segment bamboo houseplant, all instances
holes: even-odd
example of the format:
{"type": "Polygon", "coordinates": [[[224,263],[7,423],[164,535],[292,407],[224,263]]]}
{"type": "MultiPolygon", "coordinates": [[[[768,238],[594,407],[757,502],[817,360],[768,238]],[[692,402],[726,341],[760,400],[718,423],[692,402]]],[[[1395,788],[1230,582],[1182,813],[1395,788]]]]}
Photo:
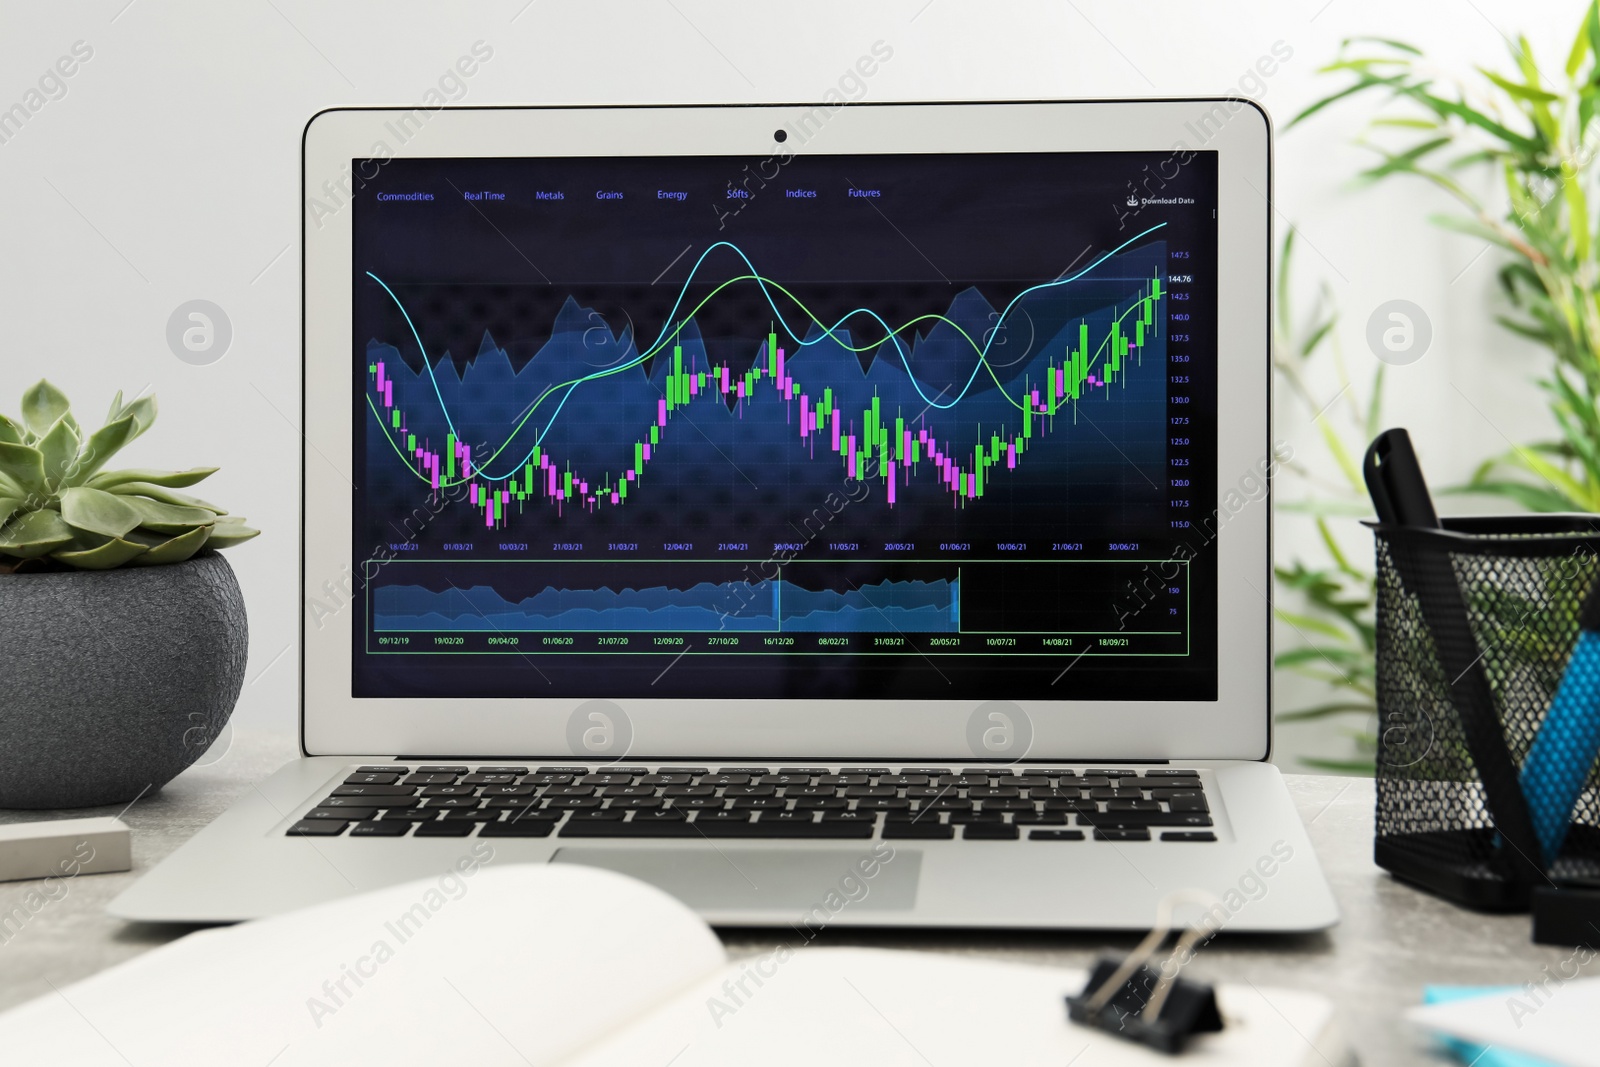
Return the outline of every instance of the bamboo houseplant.
{"type": "Polygon", "coordinates": [[[20,419],[0,415],[0,616],[6,623],[5,654],[0,657],[0,807],[43,808],[123,803],[165,784],[204,752],[227,722],[242,686],[248,636],[243,599],[232,570],[217,552],[258,534],[222,508],[180,492],[216,470],[107,469],[108,460],[151,427],[157,411],[153,396],[125,402],[119,392],[102,427],[86,434],[60,390],[42,380],[24,393],[20,419]]]}

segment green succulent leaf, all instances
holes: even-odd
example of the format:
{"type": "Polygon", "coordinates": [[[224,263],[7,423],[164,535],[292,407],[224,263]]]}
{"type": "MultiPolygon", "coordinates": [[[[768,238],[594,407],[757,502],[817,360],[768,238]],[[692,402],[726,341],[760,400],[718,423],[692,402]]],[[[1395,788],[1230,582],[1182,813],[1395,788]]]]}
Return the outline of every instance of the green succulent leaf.
{"type": "Polygon", "coordinates": [[[0,472],[26,493],[46,494],[47,488],[43,454],[36,448],[28,445],[6,442],[0,444],[0,472]]]}
{"type": "Polygon", "coordinates": [[[120,538],[141,523],[140,513],[125,499],[114,494],[84,487],[72,487],[61,493],[61,517],[74,528],[115,538],[120,538]]]}
{"type": "Polygon", "coordinates": [[[63,480],[63,484],[71,486],[82,485],[119,451],[137,432],[137,423],[129,414],[107,424],[91,435],[63,480]]]}
{"type": "Polygon", "coordinates": [[[197,467],[182,471],[168,471],[146,468],[132,468],[101,472],[91,475],[85,484],[92,488],[111,490],[131,482],[142,482],[169,488],[182,488],[196,484],[217,471],[216,467],[197,467]]]}
{"type": "Polygon", "coordinates": [[[43,379],[24,393],[20,420],[0,415],[0,558],[0,572],[65,566],[84,569],[109,569],[127,565],[155,565],[182,562],[207,547],[223,548],[255,537],[260,533],[220,507],[176,490],[196,484],[217,471],[213,466],[173,470],[150,468],[104,469],[118,451],[151,427],[158,412],[154,396],[142,396],[126,401],[120,390],[112,400],[103,426],[88,434],[71,412],[67,396],[43,379]]]}
{"type": "Polygon", "coordinates": [[[240,522],[226,522],[219,519],[213,528],[207,543],[208,547],[219,548],[231,547],[258,536],[260,531],[247,526],[240,522]]]}
{"type": "Polygon", "coordinates": [[[140,496],[175,505],[204,508],[218,515],[227,515],[225,509],[194,497],[173,491],[152,483],[143,481],[135,481],[112,486],[107,491],[118,496],[140,496]]]}
{"type": "Polygon", "coordinates": [[[135,423],[135,427],[129,441],[143,434],[155,420],[157,412],[156,400],[154,396],[136,398],[121,409],[118,418],[132,417],[135,423]]]}
{"type": "Polygon", "coordinates": [[[188,559],[205,546],[213,530],[212,526],[202,526],[177,536],[166,539],[150,547],[146,553],[135,557],[130,561],[134,565],[151,565],[175,563],[188,559]]]}
{"type": "Polygon", "coordinates": [[[80,549],[76,548],[60,549],[50,554],[51,558],[80,569],[115,569],[150,551],[145,545],[112,536],[96,547],[80,549]]]}
{"type": "Polygon", "coordinates": [[[42,436],[64,415],[68,413],[70,406],[68,398],[58,389],[46,380],[42,379],[24,393],[22,400],[22,413],[25,424],[33,434],[42,436]]]}
{"type": "Polygon", "coordinates": [[[19,558],[33,558],[44,555],[59,546],[71,542],[75,536],[72,528],[54,510],[36,510],[17,515],[0,530],[0,552],[19,558]]]}
{"type": "Polygon", "coordinates": [[[196,527],[213,525],[217,517],[212,511],[199,507],[175,505],[137,496],[114,496],[117,500],[122,501],[139,515],[139,525],[143,528],[166,534],[186,533],[196,527]]]}
{"type": "Polygon", "coordinates": [[[53,424],[34,446],[40,452],[46,486],[53,489],[61,484],[77,457],[80,443],[75,424],[65,415],[53,424]]]}

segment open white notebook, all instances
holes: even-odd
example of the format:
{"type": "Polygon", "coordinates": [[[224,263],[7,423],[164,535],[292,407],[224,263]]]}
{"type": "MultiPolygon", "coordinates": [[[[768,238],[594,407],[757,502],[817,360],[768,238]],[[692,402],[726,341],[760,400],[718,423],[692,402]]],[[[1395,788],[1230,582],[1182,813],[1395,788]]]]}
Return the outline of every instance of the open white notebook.
{"type": "MultiPolygon", "coordinates": [[[[630,878],[585,866],[495,864],[488,842],[474,842],[459,871],[241,925],[204,930],[0,1015],[0,1044],[7,1062],[175,1066],[457,1063],[485,1067],[561,1064],[693,1067],[697,1065],[857,1063],[885,1067],[992,1062],[1019,1065],[1171,1064],[1167,1057],[1066,1022],[1063,996],[1082,987],[1083,973],[911,952],[813,947],[794,931],[794,950],[731,962],[711,929],[675,899],[630,878]]],[[[1180,1062],[1223,1065],[1341,1064],[1347,1057],[1323,997],[1247,986],[1218,990],[1227,1029],[1195,1041],[1180,1062]]]]}

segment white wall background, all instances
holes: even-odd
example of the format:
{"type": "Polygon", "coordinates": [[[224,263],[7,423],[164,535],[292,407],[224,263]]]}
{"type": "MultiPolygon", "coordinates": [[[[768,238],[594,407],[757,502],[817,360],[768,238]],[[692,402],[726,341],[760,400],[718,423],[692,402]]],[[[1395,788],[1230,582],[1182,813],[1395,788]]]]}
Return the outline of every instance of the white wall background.
{"type": "MultiPolygon", "coordinates": [[[[12,105],[80,39],[94,55],[0,152],[0,409],[12,410],[25,385],[46,374],[96,416],[117,388],[160,396],[162,423],[126,457],[139,466],[221,465],[203,494],[255,520],[265,535],[230,554],[251,607],[251,661],[236,723],[292,730],[295,713],[298,394],[298,142],[307,117],[330,105],[414,104],[478,39],[495,54],[470,81],[464,103],[791,101],[818,97],[878,39],[895,52],[868,86],[871,100],[1176,95],[1240,92],[1240,78],[1280,40],[1294,52],[1257,95],[1282,123],[1334,83],[1314,73],[1347,35],[1378,34],[1419,43],[1449,72],[1505,63],[1505,34],[1527,33],[1553,73],[1584,7],[1580,0],[1434,0],[1427,5],[1355,0],[977,2],[911,0],[865,5],[847,0],[759,5],[731,0],[419,2],[98,0],[70,5],[7,1],[0,8],[0,109],[12,105]],[[234,324],[231,350],[212,366],[187,366],[167,349],[164,325],[176,305],[198,297],[219,303],[234,324]]],[[[1303,236],[1297,289],[1329,281],[1345,313],[1341,337],[1357,381],[1375,365],[1362,337],[1369,311],[1396,296],[1422,305],[1434,324],[1433,349],[1419,362],[1391,373],[1391,421],[1409,425],[1435,481],[1460,479],[1485,455],[1547,431],[1541,400],[1528,382],[1542,358],[1492,325],[1494,254],[1425,222],[1444,202],[1420,184],[1351,191],[1347,179],[1369,156],[1351,145],[1370,104],[1339,107],[1281,137],[1277,150],[1277,223],[1297,222],[1303,236]]],[[[1280,397],[1279,434],[1305,456],[1317,452],[1307,410],[1280,397]]],[[[1279,762],[1306,748],[1329,750],[1329,727],[1287,731],[1279,762]]],[[[1315,549],[1301,522],[1281,522],[1279,558],[1315,549]]],[[[1301,700],[1303,687],[1280,686],[1280,700],[1301,700]]],[[[1370,551],[1355,529],[1353,551],[1370,551]]]]}

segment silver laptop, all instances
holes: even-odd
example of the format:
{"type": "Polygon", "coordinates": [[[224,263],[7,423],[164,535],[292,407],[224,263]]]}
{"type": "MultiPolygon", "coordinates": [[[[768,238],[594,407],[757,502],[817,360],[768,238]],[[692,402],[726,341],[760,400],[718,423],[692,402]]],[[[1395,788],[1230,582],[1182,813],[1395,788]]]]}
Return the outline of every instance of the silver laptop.
{"type": "Polygon", "coordinates": [[[720,925],[1149,928],[1161,898],[1180,888],[1209,891],[1228,930],[1291,931],[1332,925],[1337,910],[1270,753],[1269,357],[1270,126],[1245,100],[330,110],[305,130],[302,753],[112,903],[113,914],[140,920],[238,921],[475,863],[581,863],[615,869],[662,886],[720,925]]]}

